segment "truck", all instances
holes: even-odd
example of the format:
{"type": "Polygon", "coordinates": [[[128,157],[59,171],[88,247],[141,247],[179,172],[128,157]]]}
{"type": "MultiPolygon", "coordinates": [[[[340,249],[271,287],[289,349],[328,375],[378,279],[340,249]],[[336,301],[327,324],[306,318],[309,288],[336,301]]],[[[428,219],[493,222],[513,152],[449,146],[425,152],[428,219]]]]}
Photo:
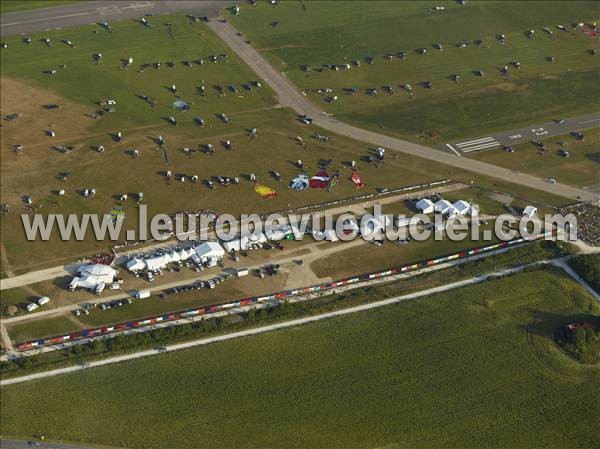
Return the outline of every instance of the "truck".
{"type": "Polygon", "coordinates": [[[248,268],[241,268],[237,270],[236,270],[235,274],[238,278],[239,277],[245,276],[249,274],[249,272],[248,268]]]}
{"type": "Polygon", "coordinates": [[[74,277],[71,281],[69,285],[69,289],[70,291],[74,291],[77,287],[80,279],[79,277],[74,277]]]}
{"type": "Polygon", "coordinates": [[[139,290],[134,293],[134,297],[137,299],[142,299],[147,298],[151,296],[149,290],[139,290]]]}
{"type": "Polygon", "coordinates": [[[29,312],[31,312],[39,307],[39,305],[35,303],[31,303],[26,306],[26,310],[29,312]]]}
{"type": "Polygon", "coordinates": [[[100,295],[104,290],[106,286],[105,282],[101,282],[97,284],[94,290],[94,292],[96,295],[100,295]]]}
{"type": "Polygon", "coordinates": [[[50,302],[50,298],[46,296],[42,296],[44,297],[40,297],[37,301],[38,306],[41,306],[50,302]]]}

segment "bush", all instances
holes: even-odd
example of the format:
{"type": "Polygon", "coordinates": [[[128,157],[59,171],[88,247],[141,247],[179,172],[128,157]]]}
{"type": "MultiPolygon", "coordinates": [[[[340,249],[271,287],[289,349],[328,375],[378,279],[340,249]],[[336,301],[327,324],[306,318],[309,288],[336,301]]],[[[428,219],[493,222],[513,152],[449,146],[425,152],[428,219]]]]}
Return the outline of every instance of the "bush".
{"type": "Polygon", "coordinates": [[[556,334],[556,341],[568,354],[581,363],[590,364],[594,364],[600,362],[600,330],[580,326],[573,330],[563,327],[556,334]]]}
{"type": "Polygon", "coordinates": [[[600,255],[596,254],[585,254],[573,258],[568,261],[570,267],[580,275],[595,291],[600,292],[600,255]]]}

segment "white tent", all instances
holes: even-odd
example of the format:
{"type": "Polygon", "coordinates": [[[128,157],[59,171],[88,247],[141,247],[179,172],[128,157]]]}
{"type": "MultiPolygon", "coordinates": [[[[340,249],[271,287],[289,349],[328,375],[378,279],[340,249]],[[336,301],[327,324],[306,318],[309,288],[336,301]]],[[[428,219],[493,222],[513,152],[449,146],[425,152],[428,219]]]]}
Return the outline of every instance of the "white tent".
{"type": "Polygon", "coordinates": [[[287,235],[293,232],[292,227],[288,225],[283,225],[281,226],[272,226],[265,229],[265,233],[269,240],[276,241],[284,239],[287,235]]]}
{"type": "Polygon", "coordinates": [[[145,261],[137,258],[134,258],[127,262],[125,266],[127,270],[133,272],[133,271],[137,271],[145,269],[146,265],[145,261]]]}
{"type": "Polygon", "coordinates": [[[165,267],[170,260],[166,255],[160,255],[162,256],[157,256],[147,259],[145,259],[146,267],[148,270],[152,271],[161,268],[165,267]]]}
{"type": "Polygon", "coordinates": [[[82,265],[78,270],[78,280],[75,286],[89,289],[95,289],[98,285],[112,283],[116,275],[116,270],[107,265],[99,264],[82,265]]]}
{"type": "Polygon", "coordinates": [[[530,218],[537,214],[537,208],[533,206],[529,205],[525,207],[525,208],[523,211],[523,216],[530,217],[530,218]]]}
{"type": "Polygon", "coordinates": [[[471,205],[467,202],[463,200],[457,200],[452,206],[455,210],[457,214],[462,215],[467,215],[471,213],[471,205]]]}
{"type": "Polygon", "coordinates": [[[234,240],[224,241],[222,244],[225,251],[230,252],[235,250],[236,251],[240,251],[241,249],[241,243],[240,239],[232,239],[234,240]]]}
{"type": "Polygon", "coordinates": [[[248,249],[251,245],[259,243],[263,243],[267,241],[267,237],[264,233],[256,234],[251,233],[240,236],[238,236],[231,240],[223,242],[223,246],[227,252],[234,250],[239,251],[248,249]]]}
{"type": "Polygon", "coordinates": [[[420,200],[416,203],[416,207],[421,213],[426,214],[433,213],[435,209],[434,203],[430,200],[426,198],[420,200]]]}
{"type": "Polygon", "coordinates": [[[195,247],[194,249],[196,253],[200,260],[205,261],[211,259],[220,259],[225,255],[225,251],[222,246],[218,243],[213,241],[207,241],[195,247]]]}
{"type": "Polygon", "coordinates": [[[441,199],[435,203],[434,208],[436,213],[445,214],[449,212],[452,208],[452,204],[448,201],[443,199],[441,199]]]}

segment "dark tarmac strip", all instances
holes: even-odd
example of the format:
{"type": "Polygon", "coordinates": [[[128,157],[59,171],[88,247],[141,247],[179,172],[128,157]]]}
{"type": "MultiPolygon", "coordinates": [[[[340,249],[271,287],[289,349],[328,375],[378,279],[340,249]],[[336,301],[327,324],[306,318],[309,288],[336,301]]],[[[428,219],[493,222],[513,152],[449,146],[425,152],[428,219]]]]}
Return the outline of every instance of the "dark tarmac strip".
{"type": "Polygon", "coordinates": [[[570,133],[576,131],[582,131],[600,126],[600,113],[596,112],[588,115],[572,118],[558,119],[537,125],[533,125],[513,130],[495,133],[491,133],[489,136],[447,143],[438,146],[439,149],[450,151],[457,155],[467,155],[473,152],[499,149],[503,146],[508,145],[514,145],[534,140],[538,140],[542,141],[546,138],[570,133]]]}
{"type": "Polygon", "coordinates": [[[45,449],[92,449],[91,447],[87,446],[74,445],[70,444],[65,444],[45,442],[37,442],[32,444],[28,441],[16,440],[0,440],[0,449],[20,449],[37,447],[45,449]]]}
{"type": "Polygon", "coordinates": [[[109,22],[130,19],[138,19],[146,14],[159,15],[180,12],[186,12],[200,17],[205,16],[212,17],[218,15],[220,10],[235,2],[228,1],[202,1],[198,0],[156,1],[88,1],[60,6],[22,11],[3,14],[0,21],[0,35],[5,36],[87,25],[104,21],[109,22]]]}

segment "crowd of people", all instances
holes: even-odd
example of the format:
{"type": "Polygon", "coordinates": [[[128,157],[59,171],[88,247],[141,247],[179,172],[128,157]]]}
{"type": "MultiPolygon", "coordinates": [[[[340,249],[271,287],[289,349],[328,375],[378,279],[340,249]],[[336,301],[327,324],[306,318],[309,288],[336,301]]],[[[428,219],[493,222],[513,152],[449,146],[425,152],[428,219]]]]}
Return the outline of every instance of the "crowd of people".
{"type": "Polygon", "coordinates": [[[558,212],[563,215],[572,214],[577,218],[577,234],[579,239],[593,246],[600,246],[600,208],[588,202],[582,202],[558,208],[558,212]]]}

